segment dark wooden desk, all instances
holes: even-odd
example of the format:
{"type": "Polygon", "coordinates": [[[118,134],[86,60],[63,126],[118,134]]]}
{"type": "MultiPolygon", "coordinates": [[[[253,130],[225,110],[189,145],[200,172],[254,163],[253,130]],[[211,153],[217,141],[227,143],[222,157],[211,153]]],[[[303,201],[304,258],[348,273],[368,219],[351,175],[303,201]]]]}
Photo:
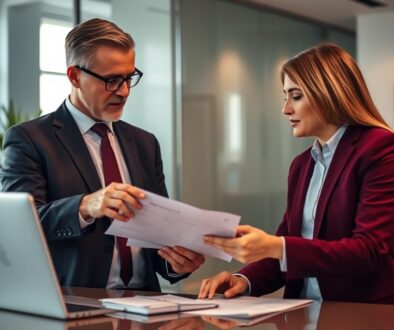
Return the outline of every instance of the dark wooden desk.
{"type": "MultiPolygon", "coordinates": [[[[168,320],[157,321],[154,317],[143,320],[133,320],[106,316],[70,321],[62,321],[0,310],[0,329],[21,330],[42,330],[121,330],[158,329],[162,330],[181,329],[240,329],[244,328],[230,321],[200,317],[180,317],[175,314],[168,315],[168,320]]],[[[393,329],[394,319],[394,305],[382,305],[332,302],[323,302],[320,307],[320,311],[317,316],[317,329],[350,330],[348,329],[366,330],[393,329]]],[[[304,329],[310,322],[310,306],[274,316],[247,328],[254,329],[280,330],[285,329],[304,329]]],[[[95,298],[126,296],[132,296],[136,294],[156,294],[150,292],[130,291],[126,292],[113,290],[78,288],[63,288],[64,295],[74,295],[78,297],[95,298]]],[[[135,317],[135,315],[125,314],[125,317],[135,317]]]]}

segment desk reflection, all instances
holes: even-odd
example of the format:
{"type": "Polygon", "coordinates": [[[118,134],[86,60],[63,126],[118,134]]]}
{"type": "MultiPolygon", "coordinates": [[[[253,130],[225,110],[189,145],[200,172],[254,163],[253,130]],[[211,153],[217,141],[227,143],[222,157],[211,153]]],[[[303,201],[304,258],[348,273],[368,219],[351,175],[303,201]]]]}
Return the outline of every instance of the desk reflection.
{"type": "MultiPolygon", "coordinates": [[[[383,305],[334,302],[324,302],[320,305],[315,303],[312,305],[283,313],[245,320],[221,319],[215,317],[188,315],[184,313],[173,313],[156,315],[148,317],[136,314],[118,312],[104,316],[65,321],[0,310],[0,330],[7,330],[39,330],[129,330],[158,329],[163,330],[188,329],[239,329],[288,330],[296,329],[307,330],[317,329],[322,330],[346,330],[350,329],[367,330],[373,329],[386,330],[391,330],[394,323],[394,305],[383,305]]],[[[159,293],[154,292],[126,291],[80,288],[63,288],[63,292],[67,295],[71,295],[77,298],[90,298],[94,299],[111,297],[130,296],[137,294],[154,295],[159,293]]]]}
{"type": "Polygon", "coordinates": [[[148,318],[138,321],[127,319],[122,319],[106,316],[95,317],[66,321],[19,313],[4,310],[0,310],[0,325],[1,330],[84,330],[156,330],[193,329],[197,330],[202,329],[206,329],[204,321],[199,317],[189,317],[179,318],[177,315],[176,318],[169,321],[165,320],[158,321],[158,318],[148,318]]]}
{"type": "Polygon", "coordinates": [[[2,330],[27,330],[25,329],[34,330],[83,330],[87,329],[106,330],[113,330],[117,329],[117,320],[104,316],[79,319],[66,321],[54,319],[8,311],[0,310],[0,324],[2,330]]]}

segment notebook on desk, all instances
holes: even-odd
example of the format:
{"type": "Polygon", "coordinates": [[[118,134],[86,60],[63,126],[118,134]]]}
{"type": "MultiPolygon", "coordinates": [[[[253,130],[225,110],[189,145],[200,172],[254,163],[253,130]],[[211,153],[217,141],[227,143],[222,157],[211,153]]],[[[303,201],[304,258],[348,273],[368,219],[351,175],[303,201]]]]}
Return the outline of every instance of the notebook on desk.
{"type": "Polygon", "coordinates": [[[26,193],[0,193],[0,309],[24,312],[62,319],[70,319],[104,314],[112,312],[108,309],[72,304],[66,304],[63,297],[45,238],[34,203],[32,196],[26,193]]]}

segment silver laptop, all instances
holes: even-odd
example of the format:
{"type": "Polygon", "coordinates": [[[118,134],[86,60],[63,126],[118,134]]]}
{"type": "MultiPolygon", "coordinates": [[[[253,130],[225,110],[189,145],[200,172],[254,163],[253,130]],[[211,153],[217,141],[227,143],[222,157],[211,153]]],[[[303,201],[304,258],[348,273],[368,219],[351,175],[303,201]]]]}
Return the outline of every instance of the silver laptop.
{"type": "Polygon", "coordinates": [[[66,304],[60,288],[45,238],[32,196],[26,193],[0,193],[0,309],[17,311],[63,319],[70,319],[105,314],[111,312],[107,309],[88,306],[66,304]]]}

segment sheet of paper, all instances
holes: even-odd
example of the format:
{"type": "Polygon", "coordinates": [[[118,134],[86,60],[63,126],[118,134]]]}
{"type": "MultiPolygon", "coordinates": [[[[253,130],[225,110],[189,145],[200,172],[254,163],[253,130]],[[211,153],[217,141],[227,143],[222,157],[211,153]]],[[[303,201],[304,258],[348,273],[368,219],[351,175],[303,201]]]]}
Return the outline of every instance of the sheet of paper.
{"type": "Polygon", "coordinates": [[[290,299],[281,299],[243,296],[229,299],[223,298],[210,299],[211,302],[218,304],[218,308],[210,310],[205,310],[186,312],[187,314],[208,315],[218,317],[226,317],[243,319],[252,318],[266,314],[282,312],[303,306],[309,305],[313,302],[312,300],[290,299]]]}
{"type": "Polygon", "coordinates": [[[231,261],[231,256],[220,250],[204,244],[203,239],[203,235],[213,235],[229,237],[234,237],[236,228],[240,220],[240,216],[228,213],[200,209],[190,205],[159,196],[150,192],[144,191],[147,197],[139,202],[143,205],[142,209],[133,209],[135,216],[130,221],[124,222],[115,220],[107,230],[106,234],[128,238],[128,245],[149,248],[160,248],[166,246],[183,246],[194,251],[207,255],[228,261],[231,261]]]}

